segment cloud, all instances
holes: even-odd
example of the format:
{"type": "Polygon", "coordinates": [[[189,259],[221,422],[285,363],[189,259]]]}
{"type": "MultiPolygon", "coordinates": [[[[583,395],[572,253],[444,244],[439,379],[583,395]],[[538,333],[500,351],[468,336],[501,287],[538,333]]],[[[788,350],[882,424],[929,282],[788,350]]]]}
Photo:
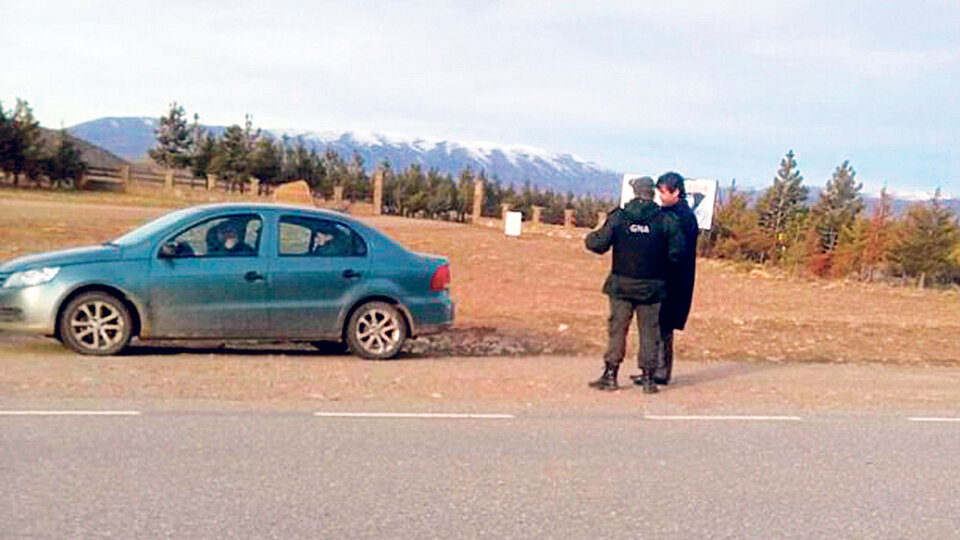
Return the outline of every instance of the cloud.
{"type": "Polygon", "coordinates": [[[958,6],[940,2],[893,3],[848,1],[828,2],[681,1],[675,2],[608,1],[374,2],[236,2],[229,5],[211,1],[129,2],[81,1],[15,3],[4,8],[5,19],[16,20],[0,34],[6,72],[18,75],[0,79],[0,98],[26,97],[45,125],[74,124],[102,116],[162,114],[173,99],[211,124],[239,123],[250,112],[259,125],[272,128],[392,131],[433,138],[476,139],[528,144],[574,153],[624,171],[643,164],[698,168],[766,180],[769,174],[760,158],[775,162],[790,147],[802,155],[825,156],[817,166],[829,172],[833,156],[895,147],[923,149],[906,156],[902,165],[885,160],[882,175],[905,178],[931,156],[947,176],[958,172],[949,155],[960,137],[955,91],[958,75],[958,6]]]}

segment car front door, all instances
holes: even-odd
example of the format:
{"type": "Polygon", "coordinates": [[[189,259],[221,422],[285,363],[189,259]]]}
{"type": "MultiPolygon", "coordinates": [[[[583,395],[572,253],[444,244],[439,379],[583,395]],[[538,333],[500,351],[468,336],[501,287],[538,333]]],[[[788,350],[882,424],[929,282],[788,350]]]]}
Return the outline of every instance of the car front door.
{"type": "Polygon", "coordinates": [[[263,217],[257,214],[232,214],[204,220],[164,240],[152,258],[149,281],[150,335],[156,338],[247,338],[269,337],[269,308],[267,302],[267,260],[260,245],[263,228],[263,217]]]}
{"type": "Polygon", "coordinates": [[[339,316],[355,296],[354,291],[365,280],[368,267],[367,247],[361,237],[346,224],[335,220],[283,214],[279,220],[277,232],[277,259],[271,270],[272,324],[278,335],[291,338],[318,339],[339,337],[341,330],[338,325],[339,316]]]}

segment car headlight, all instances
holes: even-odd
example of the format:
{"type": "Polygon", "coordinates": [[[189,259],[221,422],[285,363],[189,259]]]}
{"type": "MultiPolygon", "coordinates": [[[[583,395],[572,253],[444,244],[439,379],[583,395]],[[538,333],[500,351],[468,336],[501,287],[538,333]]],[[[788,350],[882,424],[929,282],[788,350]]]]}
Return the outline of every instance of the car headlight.
{"type": "Polygon", "coordinates": [[[60,267],[45,267],[41,268],[17,272],[10,275],[3,284],[3,288],[16,287],[27,287],[42,284],[48,282],[54,278],[59,271],[60,267]]]}

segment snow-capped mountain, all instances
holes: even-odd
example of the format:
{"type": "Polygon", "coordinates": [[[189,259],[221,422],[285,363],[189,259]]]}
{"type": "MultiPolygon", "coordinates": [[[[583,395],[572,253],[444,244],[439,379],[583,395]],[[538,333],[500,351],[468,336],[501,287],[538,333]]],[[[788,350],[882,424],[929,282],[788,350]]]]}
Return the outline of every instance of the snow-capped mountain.
{"type": "Polygon", "coordinates": [[[456,175],[465,168],[469,168],[476,174],[483,170],[488,178],[498,177],[504,184],[522,185],[526,181],[540,188],[563,192],[588,193],[610,195],[617,189],[619,175],[613,171],[568,153],[551,152],[533,147],[517,145],[510,146],[489,142],[467,142],[425,139],[380,133],[331,133],[276,131],[270,134],[277,137],[299,138],[317,150],[332,149],[348,160],[355,153],[361,155],[369,170],[386,158],[396,171],[417,162],[426,169],[435,168],[442,172],[456,175]]]}
{"type": "MultiPolygon", "coordinates": [[[[293,131],[264,129],[263,133],[275,139],[302,140],[305,145],[320,152],[332,150],[349,162],[354,154],[362,156],[367,172],[386,159],[394,170],[401,170],[416,162],[426,170],[435,168],[443,174],[457,175],[467,167],[477,174],[482,170],[489,179],[498,178],[504,185],[513,184],[518,188],[528,181],[542,190],[611,196],[618,191],[620,175],[616,172],[568,153],[553,152],[522,145],[504,145],[488,142],[464,142],[429,139],[381,133],[293,131]]],[[[148,117],[100,118],[69,128],[70,133],[128,159],[144,159],[155,140],[154,131],[158,120],[148,117]]],[[[224,127],[208,126],[212,133],[221,133],[224,127]]]]}

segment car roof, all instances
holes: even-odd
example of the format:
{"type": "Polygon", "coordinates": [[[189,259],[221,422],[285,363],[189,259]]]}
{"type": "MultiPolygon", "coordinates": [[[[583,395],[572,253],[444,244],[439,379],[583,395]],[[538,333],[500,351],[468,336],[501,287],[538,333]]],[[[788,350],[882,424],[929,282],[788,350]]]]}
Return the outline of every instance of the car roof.
{"type": "Polygon", "coordinates": [[[227,202],[223,203],[208,203],[181,208],[180,210],[191,213],[203,213],[219,211],[249,211],[272,210],[299,212],[340,218],[353,219],[347,214],[331,210],[313,207],[302,206],[284,203],[256,202],[227,202]]]}

